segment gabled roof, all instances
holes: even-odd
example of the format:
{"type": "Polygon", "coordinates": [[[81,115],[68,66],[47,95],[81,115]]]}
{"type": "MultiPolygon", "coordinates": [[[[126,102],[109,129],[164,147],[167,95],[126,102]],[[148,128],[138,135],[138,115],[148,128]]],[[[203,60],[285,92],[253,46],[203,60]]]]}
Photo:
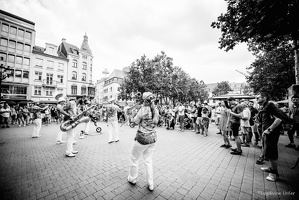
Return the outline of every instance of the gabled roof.
{"type": "Polygon", "coordinates": [[[68,53],[72,54],[77,53],[79,52],[79,48],[76,46],[65,42],[61,43],[63,44],[67,52],[68,53]]]}

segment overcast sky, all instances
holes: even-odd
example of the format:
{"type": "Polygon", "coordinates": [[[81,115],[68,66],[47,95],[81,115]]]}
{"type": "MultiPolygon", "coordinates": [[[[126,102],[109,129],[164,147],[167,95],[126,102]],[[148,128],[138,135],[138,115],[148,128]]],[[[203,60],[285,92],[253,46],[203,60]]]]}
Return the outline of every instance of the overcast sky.
{"type": "Polygon", "coordinates": [[[248,52],[245,44],[238,45],[233,51],[226,52],[218,48],[218,41],[221,34],[220,30],[211,28],[211,24],[222,13],[226,12],[226,2],[222,0],[0,0],[0,8],[11,13],[34,22],[36,33],[36,45],[45,47],[45,43],[51,43],[58,46],[64,37],[68,43],[75,45],[80,48],[86,32],[90,47],[94,57],[93,61],[94,81],[102,77],[102,72],[106,67],[109,72],[128,66],[137,59],[144,55],[151,59],[162,51],[168,56],[173,58],[174,65],[179,66],[193,78],[209,83],[215,83],[223,81],[236,82],[245,82],[245,77],[236,71],[246,72],[246,68],[254,61],[254,57],[248,52]]]}

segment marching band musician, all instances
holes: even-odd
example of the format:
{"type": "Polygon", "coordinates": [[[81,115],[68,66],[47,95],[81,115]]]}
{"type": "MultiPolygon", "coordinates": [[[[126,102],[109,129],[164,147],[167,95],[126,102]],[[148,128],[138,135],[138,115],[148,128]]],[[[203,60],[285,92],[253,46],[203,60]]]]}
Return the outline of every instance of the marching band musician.
{"type": "Polygon", "coordinates": [[[148,189],[152,192],[154,188],[153,173],[153,168],[152,157],[155,147],[157,138],[155,128],[158,122],[159,114],[158,110],[155,105],[153,100],[155,96],[150,92],[145,92],[142,97],[144,101],[136,116],[134,118],[134,123],[139,124],[139,127],[136,135],[131,154],[131,159],[128,178],[128,183],[135,185],[137,181],[138,173],[138,161],[142,156],[146,169],[146,177],[148,184],[148,189]]]}
{"type": "MultiPolygon", "coordinates": [[[[89,119],[85,124],[85,126],[84,131],[81,131],[79,139],[84,139],[85,137],[85,135],[89,135],[90,126],[91,122],[91,119],[89,119]]],[[[88,108],[89,105],[90,107],[91,102],[89,100],[85,100],[84,103],[83,102],[81,106],[82,110],[81,109],[82,113],[84,111],[88,108]]],[[[92,112],[91,110],[90,112],[92,112]]]]}
{"type": "Polygon", "coordinates": [[[108,143],[110,144],[114,142],[119,142],[118,124],[117,111],[120,111],[120,108],[116,105],[115,104],[115,98],[111,98],[108,103],[110,103],[106,106],[107,118],[107,125],[109,133],[108,143]]]}
{"type": "MultiPolygon", "coordinates": [[[[62,114],[64,115],[64,119],[62,120],[63,122],[70,118],[73,118],[75,114],[76,116],[77,111],[76,102],[74,101],[68,101],[70,102],[66,104],[66,100],[62,97],[61,96],[58,100],[57,110],[62,114]]],[[[67,142],[66,157],[75,157],[75,153],[76,154],[79,152],[73,150],[74,136],[75,138],[76,129],[74,128],[67,131],[67,142]]],[[[61,141],[62,135],[63,132],[59,133],[58,132],[58,137],[59,141],[61,141]]]]}
{"type": "Polygon", "coordinates": [[[33,106],[33,120],[34,128],[32,138],[37,138],[41,136],[40,133],[41,128],[42,126],[41,111],[44,110],[48,108],[48,106],[47,106],[43,108],[42,108],[37,105],[33,106]]]}

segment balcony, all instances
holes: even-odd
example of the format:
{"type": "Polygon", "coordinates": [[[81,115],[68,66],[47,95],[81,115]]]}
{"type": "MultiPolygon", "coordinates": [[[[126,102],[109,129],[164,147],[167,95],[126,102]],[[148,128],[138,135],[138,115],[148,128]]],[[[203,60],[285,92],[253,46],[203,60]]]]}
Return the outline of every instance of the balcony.
{"type": "Polygon", "coordinates": [[[55,88],[57,88],[57,81],[51,80],[53,81],[46,80],[48,79],[43,79],[42,87],[55,88]]]}

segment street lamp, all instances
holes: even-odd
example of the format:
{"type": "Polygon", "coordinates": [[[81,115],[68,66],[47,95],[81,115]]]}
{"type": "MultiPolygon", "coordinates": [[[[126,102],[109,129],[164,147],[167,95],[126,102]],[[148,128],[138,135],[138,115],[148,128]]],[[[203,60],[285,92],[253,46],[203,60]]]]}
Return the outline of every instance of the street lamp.
{"type": "MultiPolygon", "coordinates": [[[[2,90],[2,81],[6,79],[7,78],[9,78],[11,74],[10,68],[9,66],[5,67],[2,63],[0,66],[0,101],[2,98],[2,94],[1,96],[2,90]]],[[[3,60],[3,57],[1,57],[1,60],[3,60]]]]}

